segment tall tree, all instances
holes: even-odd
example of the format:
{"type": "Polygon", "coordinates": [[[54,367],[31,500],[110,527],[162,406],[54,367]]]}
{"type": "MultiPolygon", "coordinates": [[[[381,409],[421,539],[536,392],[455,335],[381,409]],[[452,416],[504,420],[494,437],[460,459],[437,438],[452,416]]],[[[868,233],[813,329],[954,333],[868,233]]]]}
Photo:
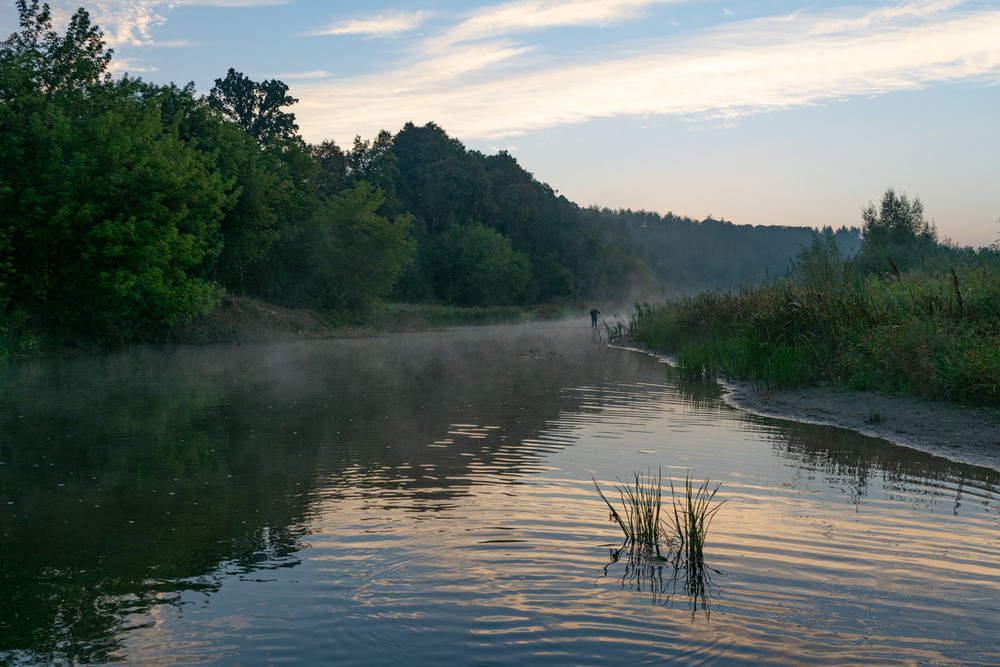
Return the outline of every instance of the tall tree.
{"type": "Polygon", "coordinates": [[[409,235],[413,217],[400,215],[390,220],[377,213],[383,203],[383,194],[365,181],[357,181],[318,207],[314,215],[304,222],[300,236],[281,243],[284,247],[277,256],[294,280],[286,282],[282,291],[275,296],[288,305],[309,306],[341,314],[356,314],[364,312],[388,294],[410,260],[415,245],[409,235]]]}
{"type": "Polygon", "coordinates": [[[897,244],[920,240],[937,241],[936,230],[933,225],[924,219],[924,207],[918,196],[911,200],[904,192],[897,193],[893,188],[888,188],[883,196],[877,209],[871,201],[863,210],[862,216],[864,223],[863,232],[865,241],[876,245],[897,244]]]}
{"type": "Polygon", "coordinates": [[[255,82],[231,67],[225,78],[217,79],[208,96],[209,104],[221,111],[224,117],[255,138],[259,146],[263,147],[272,139],[292,140],[297,137],[298,128],[293,114],[281,110],[299,101],[288,94],[288,86],[279,80],[273,79],[255,82]]]}
{"type": "Polygon", "coordinates": [[[24,30],[2,42],[0,57],[4,70],[16,70],[2,80],[23,84],[0,109],[0,239],[7,255],[0,262],[7,269],[3,278],[8,305],[29,312],[63,334],[125,340],[210,308],[217,296],[215,286],[197,276],[200,265],[219,250],[218,226],[226,200],[225,185],[214,169],[214,157],[191,149],[179,138],[177,122],[164,122],[159,107],[138,102],[132,81],[113,82],[102,75],[108,59],[99,30],[84,12],[77,12],[65,36],[53,31],[47,7],[21,2],[24,30]],[[84,78],[73,82],[74,71],[84,78]]]}
{"type": "Polygon", "coordinates": [[[3,82],[0,86],[0,99],[9,100],[12,93],[30,89],[44,94],[50,98],[61,93],[78,92],[100,81],[109,79],[107,71],[114,52],[105,45],[100,27],[92,24],[88,13],[81,7],[71,16],[65,35],[53,30],[50,5],[34,0],[17,0],[20,30],[9,35],[3,42],[2,55],[5,74],[3,82]]]}
{"type": "Polygon", "coordinates": [[[907,271],[923,263],[937,248],[937,231],[933,224],[925,220],[923,205],[918,196],[911,200],[904,192],[897,193],[892,187],[885,191],[878,207],[870,202],[863,210],[863,242],[858,262],[863,269],[876,272],[907,271]]]}
{"type": "Polygon", "coordinates": [[[512,249],[510,241],[495,230],[479,223],[455,225],[435,240],[427,268],[437,297],[446,303],[464,306],[484,306],[505,305],[520,302],[531,279],[530,264],[527,255],[512,249]]]}
{"type": "Polygon", "coordinates": [[[325,140],[320,144],[312,147],[312,155],[318,166],[318,171],[314,180],[318,192],[323,198],[328,199],[336,195],[348,185],[349,179],[347,165],[347,157],[344,151],[332,140],[325,140]]]}

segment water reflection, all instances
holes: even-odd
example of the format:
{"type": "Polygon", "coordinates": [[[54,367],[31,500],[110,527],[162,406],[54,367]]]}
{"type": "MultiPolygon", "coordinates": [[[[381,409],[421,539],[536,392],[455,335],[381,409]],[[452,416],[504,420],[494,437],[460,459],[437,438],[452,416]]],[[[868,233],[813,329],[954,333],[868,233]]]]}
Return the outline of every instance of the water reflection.
{"type": "Polygon", "coordinates": [[[567,443],[542,432],[563,411],[585,410],[586,396],[562,390],[569,386],[602,386],[621,360],[586,348],[568,354],[544,335],[500,338],[482,355],[484,341],[445,333],[429,336],[394,336],[384,340],[173,350],[139,349],[87,358],[35,360],[6,371],[0,408],[0,533],[0,595],[5,610],[0,621],[0,651],[27,649],[75,662],[94,663],[110,660],[131,620],[177,598],[179,591],[215,591],[218,578],[298,564],[295,553],[319,502],[351,495],[407,512],[439,512],[477,483],[511,483],[541,468],[545,455],[567,443]]]}
{"type": "Polygon", "coordinates": [[[583,329],[515,327],[284,345],[133,350],[87,358],[37,360],[2,371],[0,395],[0,663],[132,661],[138,663],[272,661],[381,663],[502,662],[579,664],[600,661],[612,643],[620,660],[643,662],[695,657],[706,663],[734,660],[795,664],[802,646],[819,662],[857,662],[866,636],[883,636],[863,657],[890,663],[902,651],[931,660],[988,656],[989,628],[1000,622],[997,537],[1000,477],[992,471],[957,464],[832,429],[744,415],[723,404],[718,384],[679,381],[669,367],[643,355],[605,348],[583,329]],[[610,535],[590,479],[661,465],[721,481],[728,503],[713,525],[704,564],[659,561],[605,548],[610,535]]]}
{"type": "Polygon", "coordinates": [[[843,485],[850,502],[856,504],[864,502],[876,480],[878,490],[888,489],[891,497],[947,508],[955,515],[967,495],[990,499],[1000,493],[1000,472],[988,468],[958,464],[947,459],[920,451],[894,445],[884,440],[860,435],[841,429],[745,415],[742,420],[752,429],[759,430],[763,426],[776,454],[795,462],[801,470],[813,472],[843,485]]]}
{"type": "Polygon", "coordinates": [[[604,577],[612,577],[614,570],[620,570],[619,581],[619,590],[634,592],[649,599],[652,605],[665,606],[673,602],[691,611],[692,615],[702,612],[707,620],[711,615],[711,603],[718,594],[712,576],[723,574],[707,566],[703,560],[685,559],[679,552],[669,552],[666,557],[643,548],[637,548],[633,545],[626,544],[620,547],[610,549],[609,563],[603,568],[604,577]]]}

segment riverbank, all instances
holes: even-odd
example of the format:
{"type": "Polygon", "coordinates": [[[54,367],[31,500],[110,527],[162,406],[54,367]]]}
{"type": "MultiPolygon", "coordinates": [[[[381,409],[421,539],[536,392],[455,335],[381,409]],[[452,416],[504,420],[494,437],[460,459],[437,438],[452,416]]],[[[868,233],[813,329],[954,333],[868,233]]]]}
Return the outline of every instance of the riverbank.
{"type": "Polygon", "coordinates": [[[726,402],[736,408],[760,415],[804,422],[837,426],[959,462],[1000,470],[1000,416],[994,411],[951,403],[886,396],[868,392],[837,391],[819,387],[773,390],[755,388],[748,383],[723,382],[727,389],[726,402]]]}
{"type": "MultiPolygon", "coordinates": [[[[962,463],[987,467],[1000,471],[1000,411],[964,406],[956,403],[887,396],[869,392],[841,391],[816,386],[791,389],[775,389],[759,388],[748,382],[721,380],[726,392],[723,398],[731,407],[762,416],[839,427],[962,463]]],[[[671,356],[658,354],[633,344],[625,348],[663,358],[673,366],[677,363],[671,356]]]]}
{"type": "Polygon", "coordinates": [[[304,308],[293,309],[246,297],[227,296],[211,313],[173,328],[166,338],[169,342],[193,344],[270,342],[296,339],[370,336],[385,332],[418,331],[455,326],[512,323],[562,318],[581,310],[582,306],[574,308],[549,305],[478,307],[457,307],[427,304],[386,303],[363,316],[347,321],[304,308]]]}

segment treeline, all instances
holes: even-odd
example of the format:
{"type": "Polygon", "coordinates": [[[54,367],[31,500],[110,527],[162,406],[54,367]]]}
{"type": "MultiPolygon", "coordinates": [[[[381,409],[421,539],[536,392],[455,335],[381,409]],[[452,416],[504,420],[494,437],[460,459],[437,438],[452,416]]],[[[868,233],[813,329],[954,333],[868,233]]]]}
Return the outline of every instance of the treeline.
{"type": "Polygon", "coordinates": [[[602,209],[593,213],[628,230],[640,255],[665,291],[674,296],[689,294],[705,289],[733,289],[786,275],[803,247],[808,246],[817,238],[831,238],[844,257],[856,254],[861,247],[861,229],[857,227],[825,228],[818,230],[806,227],[751,225],[740,225],[710,217],[700,221],[668,213],[664,215],[648,211],[616,210],[602,209]]]}
{"type": "Polygon", "coordinates": [[[409,122],[394,136],[384,130],[372,141],[356,138],[352,149],[345,151],[330,141],[315,148],[322,166],[319,179],[325,188],[336,189],[359,178],[374,183],[386,197],[381,210],[385,215],[410,214],[413,222],[414,257],[392,293],[395,299],[411,302],[432,302],[463,306],[566,302],[588,299],[606,301],[622,299],[637,290],[648,290],[655,284],[623,226],[583,215],[580,208],[528,173],[505,150],[492,156],[469,150],[433,122],[420,127],[409,122]]]}
{"type": "Polygon", "coordinates": [[[109,73],[112,54],[84,8],[74,13],[64,34],[53,29],[49,6],[34,0],[16,0],[21,29],[0,42],[0,298],[3,331],[38,331],[55,343],[99,341],[120,342],[153,337],[176,323],[210,312],[225,293],[258,297],[281,305],[317,309],[336,321],[358,321],[385,297],[459,305],[489,305],[620,298],[624,289],[653,282],[625,233],[581,219],[578,207],[536,180],[507,153],[489,156],[468,150],[435,125],[407,125],[394,136],[386,132],[344,150],[328,140],[315,147],[303,141],[289,107],[296,102],[280,80],[256,82],[231,69],[205,97],[196,95],[193,86],[157,85],[127,76],[115,79],[109,73]]]}

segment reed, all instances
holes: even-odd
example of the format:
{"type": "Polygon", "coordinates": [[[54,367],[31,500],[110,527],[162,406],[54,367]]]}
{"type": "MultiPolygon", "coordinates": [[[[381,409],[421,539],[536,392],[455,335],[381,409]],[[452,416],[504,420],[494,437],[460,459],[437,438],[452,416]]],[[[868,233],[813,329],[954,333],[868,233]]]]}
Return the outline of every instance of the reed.
{"type": "Polygon", "coordinates": [[[659,557],[661,542],[669,544],[662,515],[662,494],[661,471],[654,477],[648,470],[645,476],[638,472],[634,473],[634,482],[632,486],[622,483],[614,485],[622,503],[620,513],[601,490],[595,479],[593,480],[598,493],[609,509],[611,519],[619,525],[629,546],[639,546],[652,551],[659,557]]]}
{"type": "Polygon", "coordinates": [[[704,546],[708,530],[712,520],[726,500],[713,504],[714,498],[722,484],[717,484],[714,489],[710,487],[710,480],[705,480],[701,485],[696,486],[688,473],[683,489],[678,494],[671,480],[672,511],[670,519],[674,534],[678,541],[678,552],[680,559],[688,569],[702,567],[704,560],[704,546]]]}
{"type": "Polygon", "coordinates": [[[627,320],[628,336],[655,350],[675,354],[681,373],[689,377],[720,376],[756,382],[773,388],[817,384],[1000,407],[1000,282],[1000,271],[986,267],[967,267],[935,274],[913,271],[898,278],[848,271],[817,278],[771,281],[735,292],[707,292],[655,306],[644,304],[627,320]]]}
{"type": "Polygon", "coordinates": [[[688,471],[682,489],[675,489],[673,481],[669,481],[671,496],[671,510],[664,510],[663,497],[662,470],[654,476],[649,470],[644,476],[641,472],[634,473],[633,485],[620,482],[615,487],[621,502],[621,512],[617,509],[602,491],[595,479],[594,483],[598,493],[609,509],[610,519],[618,524],[629,547],[640,547],[662,558],[661,545],[674,552],[675,566],[690,569],[700,567],[703,561],[706,536],[712,520],[725,501],[715,503],[714,498],[722,484],[711,488],[709,479],[696,487],[688,471]]]}

